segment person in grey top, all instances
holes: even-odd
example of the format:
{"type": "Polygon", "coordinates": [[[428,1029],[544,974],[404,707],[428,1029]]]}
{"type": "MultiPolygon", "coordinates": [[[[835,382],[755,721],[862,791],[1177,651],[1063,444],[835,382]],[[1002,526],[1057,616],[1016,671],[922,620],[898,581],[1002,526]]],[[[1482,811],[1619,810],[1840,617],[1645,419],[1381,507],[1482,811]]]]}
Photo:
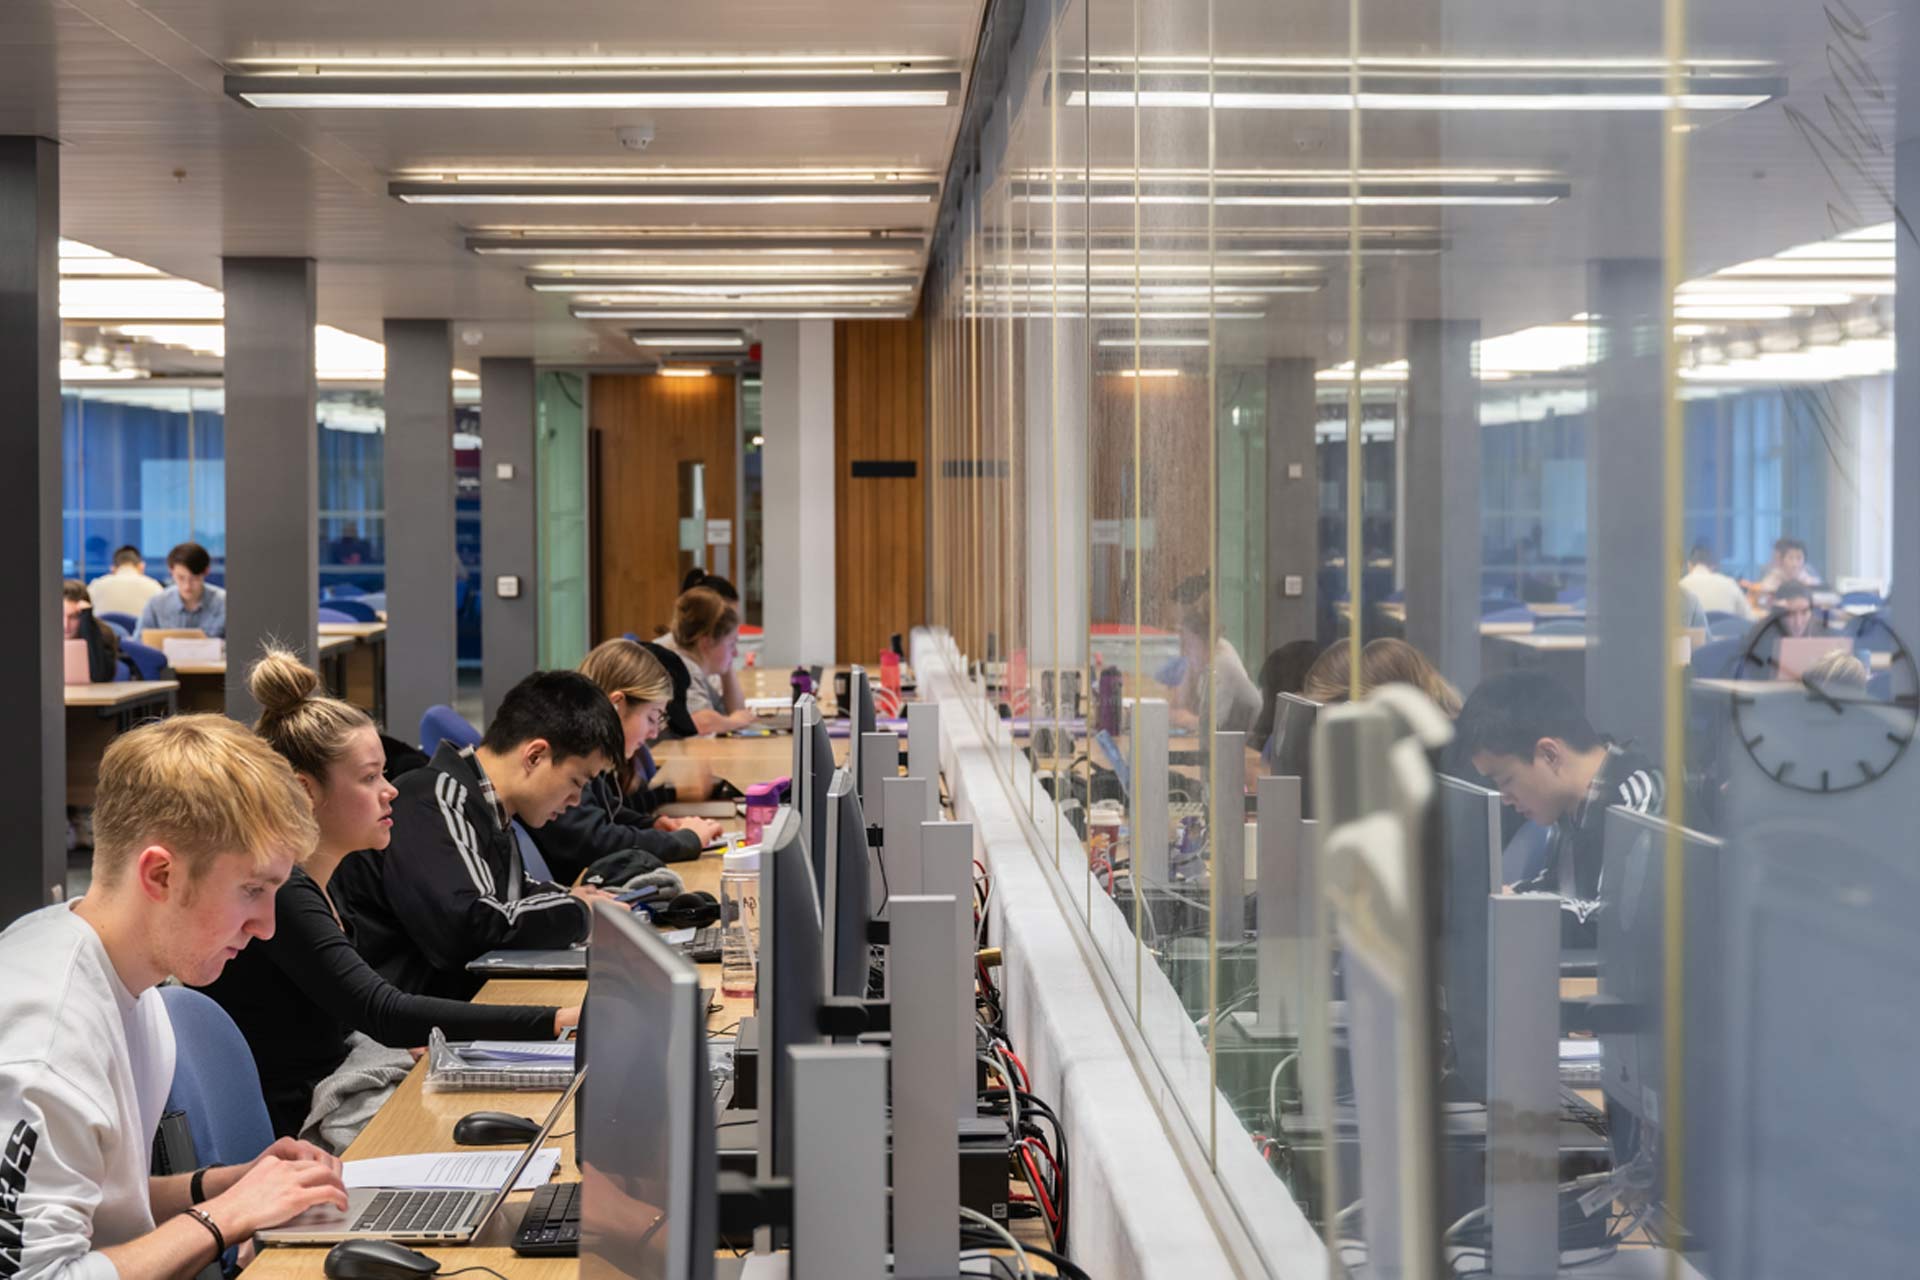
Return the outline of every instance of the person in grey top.
{"type": "Polygon", "coordinates": [[[168,552],[167,563],[174,585],[151,598],[142,609],[135,635],[139,640],[148,629],[200,629],[207,637],[224,638],[226,610],[224,589],[204,581],[212,563],[208,551],[196,542],[182,542],[168,552]]]}

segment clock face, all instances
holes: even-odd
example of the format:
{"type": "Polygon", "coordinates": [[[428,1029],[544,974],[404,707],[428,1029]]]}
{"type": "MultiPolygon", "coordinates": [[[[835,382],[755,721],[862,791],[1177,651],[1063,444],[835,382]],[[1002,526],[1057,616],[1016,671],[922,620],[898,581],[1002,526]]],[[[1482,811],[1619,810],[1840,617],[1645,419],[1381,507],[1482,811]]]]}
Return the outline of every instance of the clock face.
{"type": "Polygon", "coordinates": [[[1857,634],[1848,638],[1853,645],[1874,651],[1874,662],[1865,688],[1841,679],[1779,678],[1781,641],[1787,638],[1784,622],[1777,616],[1757,627],[1735,671],[1736,680],[1752,684],[1732,696],[1733,729],[1756,765],[1779,785],[1814,794],[1840,794],[1864,787],[1889,773],[1911,744],[1920,720],[1920,671],[1911,652],[1878,614],[1863,617],[1857,634]]]}

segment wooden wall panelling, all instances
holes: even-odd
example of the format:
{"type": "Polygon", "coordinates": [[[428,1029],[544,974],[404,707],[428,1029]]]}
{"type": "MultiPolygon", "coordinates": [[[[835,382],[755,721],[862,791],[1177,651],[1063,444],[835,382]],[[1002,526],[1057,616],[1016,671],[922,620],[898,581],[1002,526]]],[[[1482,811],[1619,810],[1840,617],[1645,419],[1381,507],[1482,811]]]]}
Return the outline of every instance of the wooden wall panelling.
{"type": "Polygon", "coordinates": [[[922,319],[918,315],[905,320],[835,322],[836,659],[873,666],[893,633],[903,634],[925,621],[927,464],[924,446],[926,356],[922,319]],[[853,476],[853,464],[865,462],[908,463],[912,475],[853,476]]]}

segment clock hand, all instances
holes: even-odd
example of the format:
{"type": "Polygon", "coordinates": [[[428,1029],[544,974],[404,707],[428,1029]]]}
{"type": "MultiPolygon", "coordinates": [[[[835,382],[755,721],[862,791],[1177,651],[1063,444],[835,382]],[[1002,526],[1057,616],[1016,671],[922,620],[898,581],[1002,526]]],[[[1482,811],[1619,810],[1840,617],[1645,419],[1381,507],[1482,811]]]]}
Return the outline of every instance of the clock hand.
{"type": "Polygon", "coordinates": [[[1803,674],[1800,681],[1808,691],[1810,699],[1824,703],[1832,709],[1836,715],[1844,714],[1844,709],[1838,701],[1809,677],[1803,674]]]}

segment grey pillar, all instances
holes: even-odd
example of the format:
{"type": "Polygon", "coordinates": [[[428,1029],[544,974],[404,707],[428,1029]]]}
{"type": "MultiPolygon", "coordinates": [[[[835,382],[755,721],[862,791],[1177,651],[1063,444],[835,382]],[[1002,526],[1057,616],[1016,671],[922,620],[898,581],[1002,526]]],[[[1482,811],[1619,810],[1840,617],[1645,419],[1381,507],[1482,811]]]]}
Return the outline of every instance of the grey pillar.
{"type": "Polygon", "coordinates": [[[9,547],[30,549],[24,616],[0,639],[0,717],[9,729],[0,739],[0,761],[18,789],[10,823],[12,851],[0,863],[0,921],[9,921],[54,899],[65,884],[65,711],[51,691],[62,686],[62,638],[60,629],[62,432],[58,372],[61,332],[58,308],[59,173],[57,143],[38,137],[0,137],[0,403],[8,407],[0,422],[9,465],[0,474],[0,539],[9,547]]]}
{"type": "Polygon", "coordinates": [[[386,352],[384,478],[388,642],[386,648],[387,717],[395,735],[408,740],[427,707],[454,702],[456,653],[455,483],[453,449],[452,338],[448,320],[388,320],[383,324],[386,352]]]}
{"type": "MultiPolygon", "coordinates": [[[[1267,464],[1266,539],[1267,591],[1265,618],[1266,644],[1270,652],[1295,639],[1317,639],[1317,587],[1319,564],[1319,481],[1315,435],[1317,416],[1315,361],[1310,358],[1280,358],[1267,361],[1267,464]]],[[[1248,668],[1257,672],[1265,654],[1247,655],[1248,668]]]]}
{"type": "Polygon", "coordinates": [[[259,710],[247,690],[247,670],[268,640],[291,648],[310,664],[317,663],[318,537],[315,351],[315,265],[304,258],[223,258],[225,303],[225,411],[227,646],[226,711],[231,717],[250,724],[259,710]]]}
{"type": "Polygon", "coordinates": [[[1903,32],[1903,72],[1897,91],[1896,207],[1901,216],[1896,220],[1896,331],[1897,367],[1895,375],[1891,494],[1892,550],[1890,609],[1895,627],[1907,645],[1920,643],[1920,504],[1912,500],[1920,485],[1920,22],[1908,17],[1903,32]]]}
{"type": "Polygon", "coordinates": [[[1664,591],[1677,590],[1678,565],[1669,564],[1664,553],[1662,263],[1657,259],[1602,259],[1590,264],[1589,309],[1592,314],[1592,409],[1587,426],[1588,494],[1588,642],[1585,667],[1586,707],[1596,729],[1617,739],[1631,739],[1657,760],[1663,740],[1663,687],[1670,654],[1664,637],[1664,591]]]}
{"type": "Polygon", "coordinates": [[[1477,372],[1473,363],[1473,345],[1479,338],[1479,323],[1471,320],[1415,320],[1409,326],[1409,377],[1406,404],[1404,466],[1410,482],[1404,486],[1406,628],[1408,641],[1425,653],[1457,688],[1470,692],[1480,677],[1479,603],[1481,574],[1480,463],[1477,372]]]}
{"type": "Polygon", "coordinates": [[[534,474],[535,373],[531,358],[482,358],[481,362],[482,440],[481,486],[482,650],[484,711],[490,718],[507,692],[538,666],[537,501],[534,474]]]}

